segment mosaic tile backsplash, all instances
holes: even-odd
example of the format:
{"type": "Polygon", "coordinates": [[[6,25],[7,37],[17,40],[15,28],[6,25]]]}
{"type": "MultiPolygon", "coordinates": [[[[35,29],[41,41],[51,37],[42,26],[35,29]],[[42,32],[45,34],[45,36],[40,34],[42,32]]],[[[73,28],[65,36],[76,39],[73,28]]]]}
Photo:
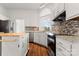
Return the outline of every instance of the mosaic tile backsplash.
{"type": "Polygon", "coordinates": [[[58,26],[59,29],[58,30],[59,34],[63,34],[72,35],[76,34],[74,35],[79,34],[79,20],[68,20],[66,21],[60,22],[56,22],[55,26],[58,26]]]}

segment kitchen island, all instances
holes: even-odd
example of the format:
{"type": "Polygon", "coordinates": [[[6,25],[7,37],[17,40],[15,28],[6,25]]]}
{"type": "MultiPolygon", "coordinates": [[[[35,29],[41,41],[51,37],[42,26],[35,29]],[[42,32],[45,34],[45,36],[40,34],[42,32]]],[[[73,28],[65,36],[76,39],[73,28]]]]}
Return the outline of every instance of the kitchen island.
{"type": "Polygon", "coordinates": [[[0,33],[0,48],[1,46],[0,51],[0,55],[3,56],[23,56],[27,54],[28,48],[28,43],[29,37],[29,33],[24,34],[26,33],[0,33]]]}

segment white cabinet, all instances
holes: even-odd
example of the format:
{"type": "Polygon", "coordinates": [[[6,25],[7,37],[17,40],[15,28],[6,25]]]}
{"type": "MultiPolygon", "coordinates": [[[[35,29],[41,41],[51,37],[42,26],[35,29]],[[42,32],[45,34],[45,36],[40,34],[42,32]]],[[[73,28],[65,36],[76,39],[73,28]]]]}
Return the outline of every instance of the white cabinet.
{"type": "Polygon", "coordinates": [[[41,11],[40,15],[41,17],[44,16],[51,14],[51,9],[47,8],[43,8],[41,11]]]}
{"type": "Polygon", "coordinates": [[[42,45],[47,46],[47,37],[46,33],[42,32],[35,32],[34,35],[34,42],[42,45]]]}
{"type": "Polygon", "coordinates": [[[79,56],[79,46],[78,48],[79,42],[79,37],[77,36],[56,36],[56,55],[58,56],[62,55],[60,56],[79,56]]]}
{"type": "Polygon", "coordinates": [[[34,41],[35,43],[39,43],[40,45],[40,37],[38,32],[34,32],[34,41]]]}
{"type": "Polygon", "coordinates": [[[79,56],[79,46],[78,48],[79,42],[79,37],[75,37],[75,40],[73,40],[72,45],[72,56],[79,56]]]}
{"type": "Polygon", "coordinates": [[[66,20],[73,18],[77,16],[79,16],[79,3],[65,3],[66,15],[66,20]]]}
{"type": "Polygon", "coordinates": [[[26,56],[27,53],[29,48],[29,33],[24,34],[26,35],[20,36],[10,36],[6,37],[8,36],[2,37],[2,39],[9,40],[10,40],[10,42],[8,41],[2,42],[2,46],[1,44],[2,50],[1,48],[2,52],[1,55],[4,56],[26,56]],[[11,42],[11,40],[12,40],[12,41],[11,42]]]}
{"type": "Polygon", "coordinates": [[[64,7],[65,9],[64,4],[65,3],[56,3],[55,6],[55,17],[56,17],[60,14],[65,10],[64,7]]]}
{"type": "Polygon", "coordinates": [[[48,20],[46,19],[53,20],[55,18],[65,10],[64,3],[48,3],[46,6],[40,9],[40,19],[44,20],[42,19],[46,20],[44,19],[48,20]]]}
{"type": "Polygon", "coordinates": [[[19,52],[18,45],[2,45],[2,56],[19,56],[19,52]]]}
{"type": "MultiPolygon", "coordinates": [[[[52,20],[54,17],[54,12],[53,14],[54,10],[52,13],[52,4],[50,5],[51,4],[46,4],[46,6],[40,9],[40,19],[43,20],[52,20]]],[[[54,9],[54,8],[53,7],[53,9],[54,9]]]]}
{"type": "Polygon", "coordinates": [[[25,56],[27,54],[29,47],[29,33],[26,33],[24,36],[20,37],[19,44],[19,51],[21,56],[25,56]]]}
{"type": "Polygon", "coordinates": [[[40,33],[39,34],[40,44],[45,45],[43,46],[47,46],[47,37],[46,33],[42,32],[40,33]]]}
{"type": "Polygon", "coordinates": [[[58,56],[62,55],[60,56],[70,56],[72,51],[71,46],[72,46],[72,42],[67,39],[71,39],[71,37],[69,38],[66,36],[56,36],[56,55],[58,56]]]}
{"type": "Polygon", "coordinates": [[[14,38],[14,36],[10,37],[12,36],[8,37],[4,36],[6,37],[2,37],[2,40],[7,40],[5,39],[10,40],[11,42],[8,41],[2,42],[2,56],[18,56],[19,54],[18,41],[18,40],[19,38],[15,36],[14,38]],[[15,40],[17,41],[11,41],[11,40],[15,40]],[[18,38],[18,39],[17,39],[17,38],[18,38]]]}

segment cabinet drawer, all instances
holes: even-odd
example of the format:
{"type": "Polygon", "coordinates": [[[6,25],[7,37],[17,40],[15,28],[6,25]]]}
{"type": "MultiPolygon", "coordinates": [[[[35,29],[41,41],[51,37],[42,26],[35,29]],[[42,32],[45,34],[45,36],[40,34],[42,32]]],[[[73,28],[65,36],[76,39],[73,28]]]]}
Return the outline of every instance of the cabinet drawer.
{"type": "Polygon", "coordinates": [[[18,42],[2,42],[2,45],[18,45],[18,42]]]}
{"type": "Polygon", "coordinates": [[[56,44],[60,45],[61,46],[67,50],[70,51],[72,42],[66,40],[61,38],[57,38],[56,40],[56,44]]]}
{"type": "Polygon", "coordinates": [[[70,39],[65,37],[58,37],[57,36],[56,41],[62,42],[63,44],[70,45],[72,44],[72,40],[71,42],[70,39]],[[69,40],[68,41],[68,39],[69,39],[69,40]]]}
{"type": "Polygon", "coordinates": [[[67,46],[69,45],[62,44],[64,43],[58,41],[57,43],[56,41],[56,45],[58,45],[65,49],[66,50],[70,52],[71,50],[71,45],[67,46]]]}
{"type": "Polygon", "coordinates": [[[1,40],[12,40],[19,39],[19,37],[17,36],[5,36],[1,38],[3,39],[1,40]]]}
{"type": "Polygon", "coordinates": [[[56,54],[56,56],[66,56],[60,52],[57,51],[56,54]]]}
{"type": "Polygon", "coordinates": [[[67,51],[60,46],[58,45],[56,45],[56,52],[60,52],[62,54],[66,56],[70,56],[71,54],[71,53],[67,51]]]}

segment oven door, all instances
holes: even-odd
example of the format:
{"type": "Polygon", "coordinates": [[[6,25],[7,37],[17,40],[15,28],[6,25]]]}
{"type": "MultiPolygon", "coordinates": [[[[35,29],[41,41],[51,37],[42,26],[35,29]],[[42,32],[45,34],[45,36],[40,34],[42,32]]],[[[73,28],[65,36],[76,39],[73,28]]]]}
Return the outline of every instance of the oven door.
{"type": "Polygon", "coordinates": [[[56,43],[55,39],[53,39],[49,37],[48,38],[48,47],[49,49],[48,54],[51,56],[56,56],[56,43]]]}

